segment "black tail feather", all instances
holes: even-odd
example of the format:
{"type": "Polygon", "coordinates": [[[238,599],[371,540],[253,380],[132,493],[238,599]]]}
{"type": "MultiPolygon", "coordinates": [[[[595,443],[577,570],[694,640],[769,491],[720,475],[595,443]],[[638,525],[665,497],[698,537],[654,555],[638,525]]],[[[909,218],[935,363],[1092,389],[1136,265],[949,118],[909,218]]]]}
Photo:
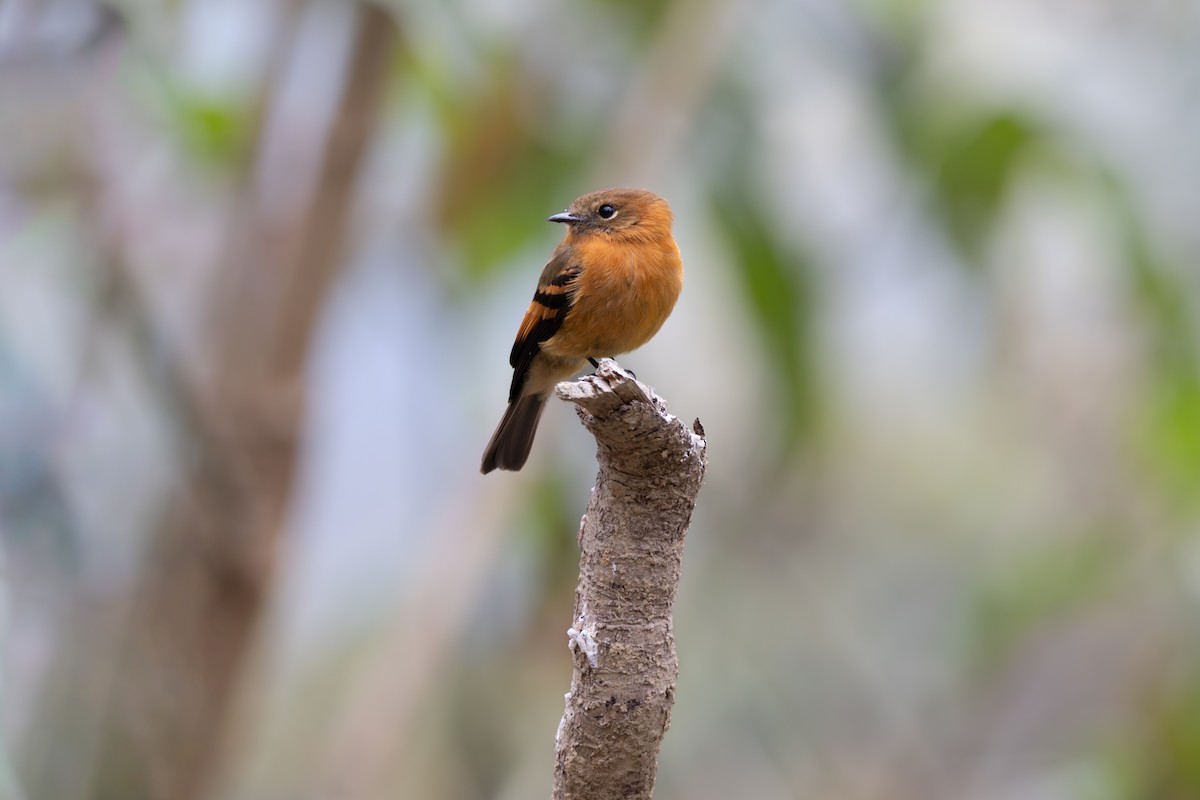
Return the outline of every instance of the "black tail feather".
{"type": "Polygon", "coordinates": [[[481,465],[482,474],[486,474],[496,469],[517,471],[523,467],[529,455],[540,417],[547,399],[545,395],[525,395],[510,403],[485,450],[481,465]]]}

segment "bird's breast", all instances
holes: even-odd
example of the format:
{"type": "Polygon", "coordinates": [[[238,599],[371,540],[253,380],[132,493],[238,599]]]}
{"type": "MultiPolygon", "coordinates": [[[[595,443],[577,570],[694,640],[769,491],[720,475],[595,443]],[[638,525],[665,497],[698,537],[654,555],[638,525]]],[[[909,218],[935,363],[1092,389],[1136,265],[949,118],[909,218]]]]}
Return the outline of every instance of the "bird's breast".
{"type": "Polygon", "coordinates": [[[657,244],[625,245],[604,240],[599,240],[580,247],[579,261],[582,268],[574,290],[570,309],[562,328],[542,346],[550,355],[579,358],[610,356],[634,350],[650,339],[661,327],[671,312],[682,287],[682,266],[678,250],[673,240],[657,244]]]}

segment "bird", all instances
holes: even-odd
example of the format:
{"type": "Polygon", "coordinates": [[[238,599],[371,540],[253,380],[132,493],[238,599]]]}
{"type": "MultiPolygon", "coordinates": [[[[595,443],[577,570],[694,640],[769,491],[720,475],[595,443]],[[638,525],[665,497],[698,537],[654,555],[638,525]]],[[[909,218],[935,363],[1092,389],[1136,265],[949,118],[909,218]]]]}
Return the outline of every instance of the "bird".
{"type": "Polygon", "coordinates": [[[672,232],[673,214],[666,199],[644,189],[614,188],[587,193],[574,200],[566,211],[550,216],[547,221],[566,225],[566,232],[544,268],[530,304],[519,327],[508,359],[513,370],[507,407],[484,452],[481,465],[483,475],[497,469],[519,471],[526,463],[545,403],[556,384],[571,377],[589,361],[629,352],[645,344],[659,331],[673,309],[683,286],[683,261],[672,232]]]}

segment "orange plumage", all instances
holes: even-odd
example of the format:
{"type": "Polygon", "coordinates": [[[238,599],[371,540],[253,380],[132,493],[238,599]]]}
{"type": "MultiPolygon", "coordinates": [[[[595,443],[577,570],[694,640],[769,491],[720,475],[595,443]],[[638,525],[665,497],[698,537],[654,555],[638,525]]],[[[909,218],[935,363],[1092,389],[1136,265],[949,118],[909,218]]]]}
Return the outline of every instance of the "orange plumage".
{"type": "Polygon", "coordinates": [[[543,271],[531,303],[520,326],[509,359],[514,371],[507,409],[485,451],[481,467],[483,474],[496,469],[520,470],[527,458],[543,407],[554,385],[576,373],[590,359],[614,356],[638,348],[655,335],[672,311],[682,286],[683,270],[679,251],[671,232],[672,214],[666,200],[651,192],[635,189],[609,189],[586,194],[574,201],[566,212],[549,217],[549,221],[565,223],[568,230],[543,271]]]}

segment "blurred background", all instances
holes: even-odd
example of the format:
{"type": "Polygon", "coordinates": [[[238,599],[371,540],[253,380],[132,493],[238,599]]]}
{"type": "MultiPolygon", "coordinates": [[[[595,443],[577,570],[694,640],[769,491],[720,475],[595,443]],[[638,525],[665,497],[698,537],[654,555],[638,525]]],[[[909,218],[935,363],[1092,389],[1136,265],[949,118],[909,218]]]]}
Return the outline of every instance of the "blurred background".
{"type": "Polygon", "coordinates": [[[656,799],[1195,800],[1200,792],[1200,6],[1185,0],[686,0],[454,0],[447,2],[8,0],[0,5],[0,797],[27,800],[548,797],[555,734],[572,668],[567,648],[579,524],[594,474],[594,444],[565,403],[549,406],[530,463],[521,473],[478,474],[479,456],[506,402],[511,339],[560,228],[542,222],[581,193],[606,186],[643,186],[671,200],[687,272],[682,300],[656,340],[621,361],[707,431],[711,464],[692,525],[674,623],[682,675],[662,755],[656,799]]]}

